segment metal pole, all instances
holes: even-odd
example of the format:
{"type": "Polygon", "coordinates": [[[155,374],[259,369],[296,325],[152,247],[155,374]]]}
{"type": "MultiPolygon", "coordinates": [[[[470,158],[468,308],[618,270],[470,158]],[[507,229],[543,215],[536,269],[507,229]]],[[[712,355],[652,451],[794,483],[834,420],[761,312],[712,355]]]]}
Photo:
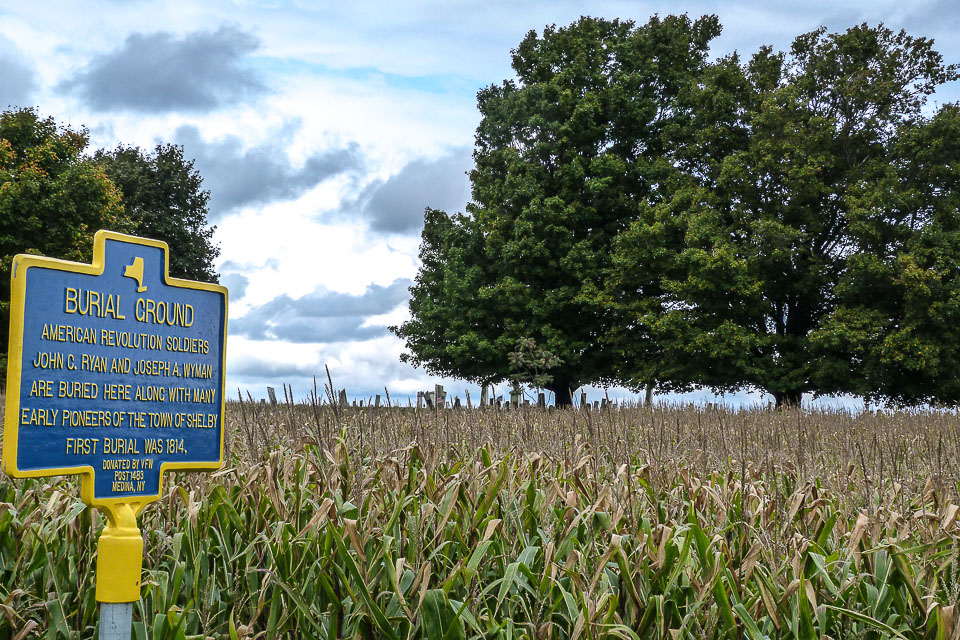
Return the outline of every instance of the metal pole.
{"type": "Polygon", "coordinates": [[[134,503],[106,503],[98,506],[106,513],[108,521],[98,541],[96,598],[100,605],[100,629],[99,640],[131,640],[133,604],[139,600],[143,553],[143,537],[137,525],[136,516],[143,504],[134,503]]]}
{"type": "Polygon", "coordinates": [[[133,602],[128,603],[100,603],[100,627],[99,640],[131,640],[133,602]]]}

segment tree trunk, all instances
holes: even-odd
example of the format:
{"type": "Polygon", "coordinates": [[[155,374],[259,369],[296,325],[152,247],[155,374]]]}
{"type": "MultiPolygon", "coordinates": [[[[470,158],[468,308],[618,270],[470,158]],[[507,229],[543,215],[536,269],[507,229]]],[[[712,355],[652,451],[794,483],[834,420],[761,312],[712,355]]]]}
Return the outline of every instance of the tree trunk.
{"type": "Polygon", "coordinates": [[[654,385],[653,383],[647,383],[645,389],[644,406],[648,408],[652,406],[653,397],[654,385]]]}
{"type": "Polygon", "coordinates": [[[790,390],[788,391],[781,391],[771,392],[775,400],[777,409],[795,408],[799,408],[801,405],[803,390],[790,390]]]}
{"type": "Polygon", "coordinates": [[[554,394],[555,402],[555,406],[559,408],[563,408],[571,406],[573,402],[573,389],[580,385],[575,385],[567,381],[557,381],[546,388],[554,394]]]}

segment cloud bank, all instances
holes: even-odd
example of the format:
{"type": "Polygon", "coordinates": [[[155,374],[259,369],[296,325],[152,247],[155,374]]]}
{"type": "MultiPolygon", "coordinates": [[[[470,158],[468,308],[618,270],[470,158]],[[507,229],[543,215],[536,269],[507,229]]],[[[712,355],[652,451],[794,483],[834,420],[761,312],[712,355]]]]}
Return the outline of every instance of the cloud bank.
{"type": "Polygon", "coordinates": [[[234,302],[238,301],[244,297],[247,288],[249,284],[249,279],[244,275],[237,273],[227,273],[220,278],[220,283],[228,288],[231,301],[234,302]]]}
{"type": "Polygon", "coordinates": [[[246,149],[240,137],[230,136],[218,141],[208,142],[203,139],[197,127],[188,125],[177,128],[173,140],[184,147],[185,154],[195,160],[195,166],[203,178],[203,186],[211,192],[210,207],[210,219],[214,221],[230,210],[245,206],[296,198],[331,177],[360,168],[363,163],[361,153],[356,145],[322,150],[310,156],[301,167],[292,167],[286,154],[287,134],[282,132],[271,142],[246,149]]]}
{"type": "Polygon", "coordinates": [[[365,318],[390,312],[406,302],[409,296],[408,289],[413,283],[408,279],[397,279],[387,287],[372,284],[360,295],[332,292],[320,287],[311,293],[296,299],[284,294],[264,304],[254,307],[241,317],[231,321],[230,330],[231,335],[241,335],[254,340],[276,340],[297,343],[327,343],[369,339],[389,334],[386,327],[376,325],[364,326],[365,318]]]}
{"type": "Polygon", "coordinates": [[[83,71],[60,84],[62,90],[76,94],[94,111],[128,110],[145,113],[157,113],[173,111],[209,111],[254,97],[266,91],[266,86],[247,63],[248,56],[259,47],[259,39],[233,26],[223,26],[215,31],[194,31],[179,38],[168,32],[162,31],[150,34],[134,33],[128,36],[122,46],[111,52],[95,56],[83,71]]]}
{"type": "Polygon", "coordinates": [[[36,89],[36,83],[33,69],[26,61],[17,47],[9,40],[0,35],[0,108],[19,106],[32,106],[32,97],[36,89]]]}
{"type": "Polygon", "coordinates": [[[462,211],[469,198],[469,181],[466,174],[473,164],[469,148],[460,147],[435,160],[419,159],[410,162],[398,173],[385,180],[376,180],[365,188],[358,198],[358,204],[363,215],[369,222],[372,230],[385,233],[404,233],[419,230],[422,226],[425,207],[445,210],[449,212],[462,211]]]}

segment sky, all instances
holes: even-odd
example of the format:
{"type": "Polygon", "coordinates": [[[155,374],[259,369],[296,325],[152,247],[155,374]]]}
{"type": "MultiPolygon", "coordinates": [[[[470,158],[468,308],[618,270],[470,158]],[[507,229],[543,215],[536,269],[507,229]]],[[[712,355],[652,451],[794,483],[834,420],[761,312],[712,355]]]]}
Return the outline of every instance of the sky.
{"type": "MultiPolygon", "coordinates": [[[[62,124],[89,129],[92,150],[125,144],[150,149],[161,142],[182,145],[211,194],[209,216],[221,254],[215,265],[230,293],[227,390],[264,398],[267,385],[291,384],[297,397],[325,379],[327,365],[337,388],[346,388],[351,398],[365,399],[387,390],[398,400],[443,383],[450,395],[479,397],[476,385],[432,376],[399,361],[405,345],[386,328],[407,318],[408,288],[415,278],[424,207],[462,212],[470,197],[468,173],[477,123],[476,92],[511,77],[510,52],[529,31],[570,24],[582,15],[646,22],[655,13],[718,14],[724,32],[713,44],[711,55],[750,54],[763,44],[786,50],[794,36],[824,26],[835,32],[865,21],[932,38],[948,63],[960,62],[960,4],[954,0],[773,3],[768,0],[715,2],[426,1],[414,2],[312,2],[264,1],[46,0],[39,2],[0,0],[0,106],[32,106],[62,124]]],[[[704,391],[658,397],[661,401],[764,404],[771,398],[746,391],[717,398],[704,391]]],[[[960,88],[954,82],[939,89],[933,103],[960,101],[960,88]]],[[[624,389],[610,389],[611,398],[636,398],[624,389]]],[[[599,399],[606,390],[589,388],[590,398],[599,399]]],[[[857,405],[850,398],[827,402],[857,405]]]]}

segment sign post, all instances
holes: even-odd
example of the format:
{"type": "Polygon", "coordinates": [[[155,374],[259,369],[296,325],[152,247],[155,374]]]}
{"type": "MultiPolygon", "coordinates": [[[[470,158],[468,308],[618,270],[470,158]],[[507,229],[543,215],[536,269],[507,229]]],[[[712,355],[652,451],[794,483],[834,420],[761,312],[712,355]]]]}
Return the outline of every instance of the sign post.
{"type": "Polygon", "coordinates": [[[103,230],[95,234],[93,264],[83,264],[30,255],[16,255],[12,267],[6,407],[2,461],[5,472],[18,478],[74,474],[81,475],[81,497],[86,504],[100,509],[108,520],[98,543],[96,598],[101,604],[101,638],[130,638],[133,603],[139,600],[144,542],[136,518],[146,505],[160,498],[164,472],[175,470],[215,470],[223,465],[223,435],[227,290],[222,286],[170,278],[167,244],[103,230]]]}

